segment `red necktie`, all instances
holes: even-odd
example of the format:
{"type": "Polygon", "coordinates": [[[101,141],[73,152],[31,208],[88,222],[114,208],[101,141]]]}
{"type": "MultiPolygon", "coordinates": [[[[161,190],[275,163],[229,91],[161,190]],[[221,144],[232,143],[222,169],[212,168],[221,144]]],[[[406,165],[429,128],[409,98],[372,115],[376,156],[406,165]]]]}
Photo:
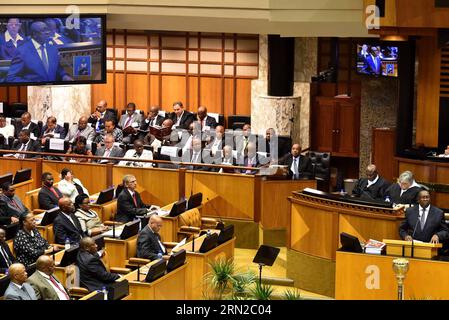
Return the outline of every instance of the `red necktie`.
{"type": "Polygon", "coordinates": [[[134,193],[133,196],[134,203],[137,208],[137,204],[136,193],[134,193]]]}
{"type": "Polygon", "coordinates": [[[54,278],[55,277],[51,276],[49,278],[50,280],[57,289],[64,294],[68,301],[69,299],[70,301],[70,298],[66,292],[65,290],[61,289],[60,285],[57,282],[54,278]]]}
{"type": "Polygon", "coordinates": [[[20,210],[20,208],[18,204],[16,203],[14,199],[11,199],[11,202],[16,208],[20,210]]]}
{"type": "Polygon", "coordinates": [[[132,118],[130,115],[125,123],[124,128],[128,127],[130,125],[132,118]]]}
{"type": "Polygon", "coordinates": [[[49,188],[52,193],[59,199],[60,197],[58,193],[57,193],[53,187],[51,187],[49,188]]]}

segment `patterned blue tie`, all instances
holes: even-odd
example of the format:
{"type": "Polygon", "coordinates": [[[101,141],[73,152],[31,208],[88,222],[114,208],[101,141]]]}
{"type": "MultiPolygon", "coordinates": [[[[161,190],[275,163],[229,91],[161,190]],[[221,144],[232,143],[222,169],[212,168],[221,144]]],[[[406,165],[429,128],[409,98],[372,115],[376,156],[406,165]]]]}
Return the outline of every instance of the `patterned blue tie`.
{"type": "Polygon", "coordinates": [[[49,68],[48,59],[46,54],[44,45],[41,45],[40,47],[42,60],[43,64],[47,74],[48,74],[49,68]]]}

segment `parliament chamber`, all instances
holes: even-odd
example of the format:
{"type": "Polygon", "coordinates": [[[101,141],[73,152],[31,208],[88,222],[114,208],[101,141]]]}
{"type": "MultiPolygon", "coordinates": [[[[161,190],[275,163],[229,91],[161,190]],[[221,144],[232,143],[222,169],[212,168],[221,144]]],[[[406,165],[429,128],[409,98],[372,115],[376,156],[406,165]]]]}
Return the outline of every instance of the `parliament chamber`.
{"type": "Polygon", "coordinates": [[[246,299],[255,300],[394,300],[449,299],[445,276],[449,270],[449,4],[444,1],[428,0],[357,0],[332,3],[321,1],[306,5],[300,1],[280,2],[222,1],[219,5],[206,0],[132,4],[122,0],[108,0],[94,6],[75,0],[77,19],[67,14],[65,1],[38,1],[23,1],[29,8],[1,4],[0,32],[0,300],[217,300],[246,299]],[[269,296],[259,296],[265,287],[269,296]]]}

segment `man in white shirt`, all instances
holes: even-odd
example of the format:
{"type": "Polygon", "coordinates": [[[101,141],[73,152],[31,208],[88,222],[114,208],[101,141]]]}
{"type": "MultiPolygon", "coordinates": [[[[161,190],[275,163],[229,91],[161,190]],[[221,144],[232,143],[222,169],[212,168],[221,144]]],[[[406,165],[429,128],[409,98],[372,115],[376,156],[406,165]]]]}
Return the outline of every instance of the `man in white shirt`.
{"type": "Polygon", "coordinates": [[[152,167],[152,163],[150,162],[141,162],[130,160],[129,159],[133,159],[152,160],[153,158],[152,152],[149,150],[145,150],[143,146],[143,141],[141,140],[136,140],[134,143],[134,148],[129,150],[125,153],[124,158],[128,160],[126,160],[120,161],[119,165],[124,166],[143,167],[147,168],[152,167]]]}
{"type": "Polygon", "coordinates": [[[10,124],[7,124],[5,116],[0,114],[0,135],[1,135],[7,140],[10,136],[14,137],[14,126],[10,124]]]}
{"type": "Polygon", "coordinates": [[[46,255],[42,255],[37,259],[36,264],[36,270],[33,275],[29,277],[27,282],[30,283],[34,290],[38,300],[71,300],[68,293],[61,282],[54,276],[55,265],[54,261],[51,257],[46,255]]]}

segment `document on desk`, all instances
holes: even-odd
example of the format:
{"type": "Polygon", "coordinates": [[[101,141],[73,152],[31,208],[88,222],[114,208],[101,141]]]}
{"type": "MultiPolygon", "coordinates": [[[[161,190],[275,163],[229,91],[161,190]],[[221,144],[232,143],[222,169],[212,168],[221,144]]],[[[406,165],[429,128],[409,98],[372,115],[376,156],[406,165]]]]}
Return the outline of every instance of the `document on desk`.
{"type": "Polygon", "coordinates": [[[49,149],[53,150],[57,150],[62,151],[64,150],[64,141],[63,139],[55,138],[51,138],[49,144],[49,149]]]}
{"type": "Polygon", "coordinates": [[[175,247],[173,247],[172,251],[169,253],[172,254],[172,252],[175,252],[186,243],[187,238],[184,238],[183,240],[178,243],[175,247]]]}
{"type": "MultiPolygon", "coordinates": [[[[115,227],[115,238],[121,237],[120,236],[124,228],[124,226],[118,226],[120,227],[115,227]]],[[[114,230],[112,229],[102,234],[106,237],[114,238],[113,237],[114,230]]]]}
{"type": "Polygon", "coordinates": [[[163,216],[161,217],[167,216],[170,212],[166,210],[160,209],[153,212],[156,212],[158,216],[163,216]]]}

